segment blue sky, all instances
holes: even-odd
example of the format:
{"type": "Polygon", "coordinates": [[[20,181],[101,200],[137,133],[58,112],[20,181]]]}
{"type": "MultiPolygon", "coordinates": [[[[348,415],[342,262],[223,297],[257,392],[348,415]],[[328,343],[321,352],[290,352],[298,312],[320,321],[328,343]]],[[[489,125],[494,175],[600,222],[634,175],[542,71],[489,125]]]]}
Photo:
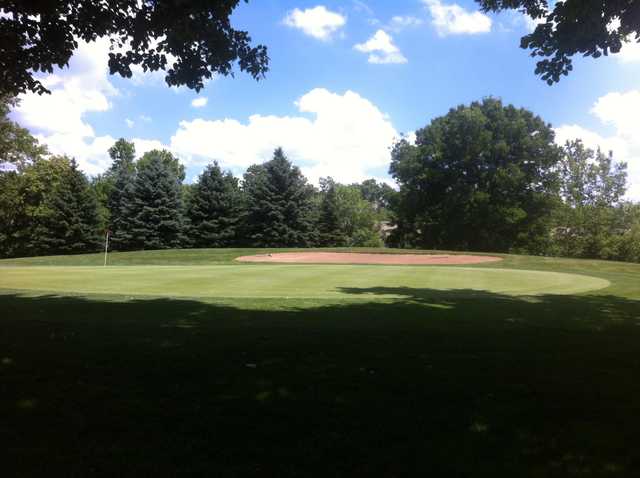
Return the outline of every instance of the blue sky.
{"type": "Polygon", "coordinates": [[[248,30],[256,43],[268,45],[271,62],[266,79],[258,82],[239,71],[234,78],[215,77],[201,92],[166,87],[161,73],[136,72],[131,80],[109,75],[106,69],[107,41],[82,45],[68,68],[45,78],[54,94],[47,98],[27,94],[13,116],[46,143],[53,152],[74,155],[88,174],[96,174],[109,165],[106,149],[120,136],[134,140],[139,152],[162,146],[175,152],[185,164],[191,180],[214,158],[239,175],[248,165],[268,159],[272,148],[281,144],[312,181],[327,175],[346,182],[372,177],[388,179],[389,146],[400,134],[413,132],[452,107],[491,95],[534,111],[556,128],[559,142],[579,135],[590,145],[614,150],[615,157],[630,162],[630,197],[640,199],[640,127],[635,119],[640,108],[640,46],[629,44],[621,54],[598,60],[575,58],[574,73],[551,88],[534,75],[535,61],[518,46],[520,37],[532,29],[532,22],[517,12],[486,16],[479,12],[475,2],[466,0],[348,1],[303,1],[253,0],[238,7],[233,17],[234,27],[248,30]]]}

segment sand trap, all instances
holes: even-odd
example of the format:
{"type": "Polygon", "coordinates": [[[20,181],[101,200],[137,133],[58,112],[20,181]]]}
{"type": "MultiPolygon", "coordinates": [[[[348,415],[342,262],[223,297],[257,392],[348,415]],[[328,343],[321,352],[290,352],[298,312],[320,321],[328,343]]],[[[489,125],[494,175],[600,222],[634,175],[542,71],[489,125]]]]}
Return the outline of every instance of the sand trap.
{"type": "Polygon", "coordinates": [[[283,263],[332,264],[373,264],[396,265],[432,265],[436,264],[449,265],[475,264],[499,261],[503,258],[491,256],[461,255],[427,254],[394,254],[372,253],[314,252],[287,252],[283,253],[264,254],[238,257],[236,261],[249,262],[283,263]]]}

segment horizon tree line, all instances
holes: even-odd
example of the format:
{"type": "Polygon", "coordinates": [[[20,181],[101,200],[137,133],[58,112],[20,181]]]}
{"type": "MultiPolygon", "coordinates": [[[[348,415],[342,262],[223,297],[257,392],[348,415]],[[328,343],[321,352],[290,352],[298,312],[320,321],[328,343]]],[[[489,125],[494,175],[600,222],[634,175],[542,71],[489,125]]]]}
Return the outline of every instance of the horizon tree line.
{"type": "Polygon", "coordinates": [[[203,247],[378,247],[384,244],[397,247],[520,253],[640,261],[640,205],[623,200],[626,190],[627,164],[616,163],[612,155],[587,148],[578,140],[557,146],[551,126],[529,111],[502,104],[497,98],[486,99],[452,109],[417,132],[415,145],[403,139],[392,148],[390,173],[399,186],[398,190],[372,179],[346,186],[330,178],[321,178],[319,189],[309,183],[300,170],[289,161],[281,147],[276,149],[271,160],[248,167],[241,180],[215,162],[208,165],[193,184],[185,184],[185,171],[178,158],[166,150],[151,150],[137,159],[133,143],[121,138],[108,150],[112,163],[106,172],[89,180],[70,157],[50,155],[28,131],[9,119],[7,113],[14,102],[4,99],[0,104],[0,161],[13,167],[0,169],[0,257],[92,252],[101,249],[106,229],[110,230],[113,250],[125,250],[203,247]],[[383,221],[396,227],[387,238],[380,233],[383,221]]]}

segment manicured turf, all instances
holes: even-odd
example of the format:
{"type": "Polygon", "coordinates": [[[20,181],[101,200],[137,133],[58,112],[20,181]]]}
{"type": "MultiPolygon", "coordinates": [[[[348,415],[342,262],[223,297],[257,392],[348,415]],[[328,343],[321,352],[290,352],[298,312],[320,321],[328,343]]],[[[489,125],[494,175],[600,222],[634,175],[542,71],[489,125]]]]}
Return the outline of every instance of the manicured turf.
{"type": "Polygon", "coordinates": [[[368,298],[403,298],[402,288],[424,288],[436,290],[464,289],[516,295],[561,294],[577,293],[609,287],[608,281],[590,276],[551,272],[514,270],[506,269],[405,266],[319,265],[253,265],[242,267],[218,266],[146,266],[5,268],[0,276],[0,289],[13,289],[63,293],[112,294],[139,296],[226,298],[299,298],[340,299],[355,294],[368,298]],[[389,293],[377,294],[371,289],[387,289],[389,293]]]}
{"type": "Polygon", "coordinates": [[[113,263],[131,267],[59,269],[63,266],[99,266],[101,255],[0,261],[0,288],[13,288],[0,293],[0,439],[3,445],[2,473],[7,476],[171,476],[181,474],[228,477],[361,476],[640,476],[640,453],[635,446],[640,417],[640,264],[508,256],[501,263],[458,267],[233,265],[232,258],[261,251],[200,250],[113,254],[113,263]],[[146,286],[153,295],[162,281],[180,295],[199,290],[201,297],[137,297],[146,286]],[[588,276],[604,281],[589,285],[605,288],[584,292],[584,286],[562,292],[558,287],[575,287],[588,276]],[[56,293],[14,290],[37,282],[56,293]],[[264,297],[279,294],[290,283],[290,299],[264,297]],[[121,279],[142,274],[149,282],[121,279]],[[523,283],[535,296],[521,295],[523,283]],[[173,284],[177,272],[189,276],[173,284]],[[530,269],[553,274],[529,274],[530,269]]]}

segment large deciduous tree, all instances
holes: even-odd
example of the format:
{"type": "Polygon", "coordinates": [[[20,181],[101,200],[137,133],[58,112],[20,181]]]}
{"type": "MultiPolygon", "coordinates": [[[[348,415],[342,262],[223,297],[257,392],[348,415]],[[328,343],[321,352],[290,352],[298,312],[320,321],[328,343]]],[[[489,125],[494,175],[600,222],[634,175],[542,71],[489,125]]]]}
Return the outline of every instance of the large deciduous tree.
{"type": "Polygon", "coordinates": [[[32,163],[46,155],[47,151],[46,147],[40,145],[37,139],[31,135],[27,129],[23,128],[15,122],[10,119],[8,115],[11,109],[16,107],[19,101],[15,98],[3,94],[0,98],[0,171],[12,169],[18,169],[32,163]]]}
{"type": "Polygon", "coordinates": [[[544,58],[537,63],[536,71],[549,85],[558,82],[563,75],[567,75],[573,68],[571,58],[577,54],[596,58],[613,53],[619,52],[624,42],[640,42],[640,3],[636,0],[561,0],[553,2],[546,0],[476,0],[485,11],[498,11],[514,9],[528,15],[538,23],[534,31],[521,39],[521,48],[530,49],[532,56],[544,58]]]}
{"type": "Polygon", "coordinates": [[[241,225],[244,218],[244,199],[237,180],[230,172],[223,173],[217,162],[207,166],[189,192],[186,213],[189,224],[189,243],[196,247],[228,247],[237,243],[241,225]]]}
{"type": "Polygon", "coordinates": [[[562,151],[554,142],[554,131],[541,118],[526,110],[504,105],[497,99],[488,99],[452,109],[447,115],[435,119],[426,127],[418,131],[415,146],[403,139],[393,148],[390,172],[400,186],[400,194],[396,208],[398,227],[393,236],[394,243],[421,247],[495,251],[507,251],[522,248],[535,252],[543,248],[548,237],[549,213],[558,201],[558,181],[556,169],[562,151]]]}
{"type": "Polygon", "coordinates": [[[595,151],[585,147],[580,140],[565,143],[563,157],[560,165],[563,205],[556,210],[557,226],[554,231],[554,253],[563,256],[598,258],[618,258],[618,245],[620,237],[630,228],[628,220],[634,218],[626,214],[621,205],[621,200],[626,191],[627,163],[615,163],[611,154],[607,155],[599,150],[595,151]]]}
{"type": "Polygon", "coordinates": [[[319,243],[324,246],[371,247],[377,247],[382,245],[379,227],[379,214],[376,210],[377,201],[364,199],[360,184],[345,185],[336,183],[331,177],[320,180],[322,198],[318,223],[319,243]]]}
{"type": "Polygon", "coordinates": [[[264,45],[252,46],[249,33],[232,28],[230,17],[241,0],[32,0],[28,1],[0,0],[0,10],[4,11],[0,19],[0,92],[15,95],[29,91],[40,93],[49,92],[44,84],[34,75],[38,72],[52,72],[54,66],[65,67],[81,39],[89,43],[100,37],[110,37],[112,50],[108,62],[110,73],[131,78],[133,65],[139,65],[145,71],[166,70],[165,79],[168,85],[178,86],[183,85],[196,90],[202,89],[204,81],[216,74],[230,75],[235,64],[258,80],[268,70],[268,55],[264,45]]]}
{"type": "Polygon", "coordinates": [[[315,242],[315,233],[312,222],[312,203],[313,187],[308,184],[298,167],[293,166],[286,157],[282,149],[278,148],[274,153],[273,159],[263,164],[250,166],[244,176],[243,188],[247,196],[247,216],[245,238],[252,246],[274,247],[307,246],[315,242]]]}

